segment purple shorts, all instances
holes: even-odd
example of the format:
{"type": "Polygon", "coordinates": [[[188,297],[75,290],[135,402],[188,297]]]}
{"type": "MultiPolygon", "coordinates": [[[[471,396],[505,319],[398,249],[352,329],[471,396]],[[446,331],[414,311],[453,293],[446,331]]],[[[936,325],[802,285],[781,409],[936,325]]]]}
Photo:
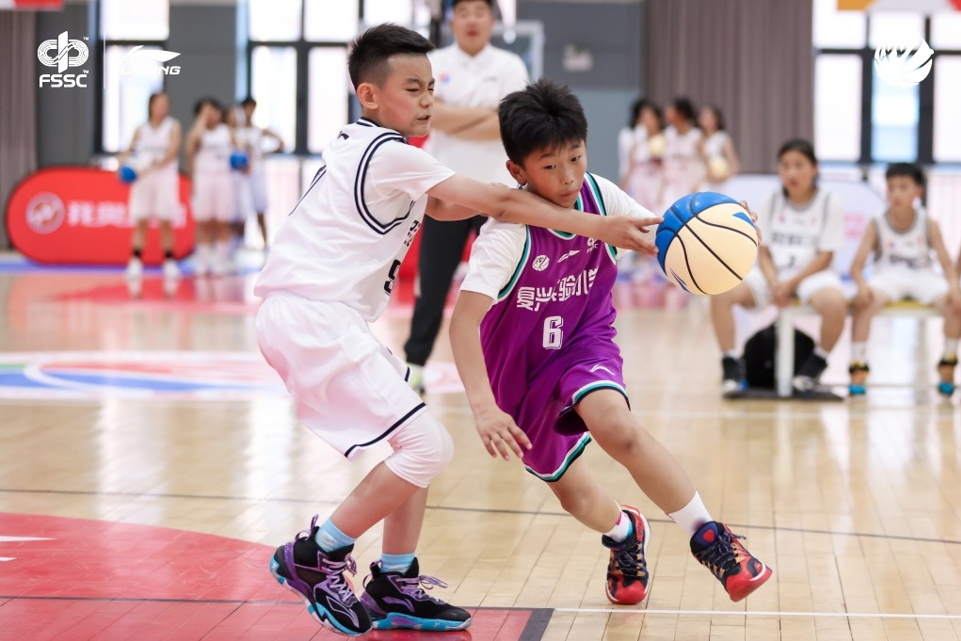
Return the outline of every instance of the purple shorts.
{"type": "Polygon", "coordinates": [[[587,394],[602,389],[614,389],[627,397],[622,372],[622,360],[617,344],[605,339],[587,339],[569,347],[529,380],[528,391],[516,412],[510,412],[531,441],[532,449],[524,453],[523,462],[530,473],[548,482],[560,479],[570,465],[582,452],[591,439],[585,423],[573,409],[587,394]]]}

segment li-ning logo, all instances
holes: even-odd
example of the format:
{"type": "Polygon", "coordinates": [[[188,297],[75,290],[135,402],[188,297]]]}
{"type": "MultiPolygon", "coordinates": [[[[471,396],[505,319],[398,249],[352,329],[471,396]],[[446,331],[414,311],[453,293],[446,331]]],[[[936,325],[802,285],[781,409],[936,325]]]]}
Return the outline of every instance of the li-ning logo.
{"type": "Polygon", "coordinates": [[[120,70],[121,75],[149,76],[168,75],[180,75],[181,66],[169,66],[162,64],[180,56],[180,53],[162,50],[146,49],[141,45],[133,48],[122,60],[120,70]]]}
{"type": "Polygon", "coordinates": [[[875,52],[874,60],[877,73],[882,80],[896,87],[904,89],[916,86],[928,76],[932,67],[932,57],[934,52],[928,44],[922,39],[920,43],[915,49],[894,47],[890,48],[878,47],[875,52]]]}
{"type": "Polygon", "coordinates": [[[44,192],[35,196],[28,204],[26,214],[28,224],[37,234],[50,234],[60,227],[64,220],[66,211],[63,202],[55,194],[44,192]]]}
{"type": "Polygon", "coordinates": [[[68,32],[64,31],[55,39],[46,40],[38,47],[37,54],[39,61],[44,65],[50,67],[56,67],[58,73],[49,73],[41,74],[39,80],[39,86],[43,88],[45,83],[54,88],[86,87],[87,71],[83,71],[75,74],[66,72],[69,67],[80,67],[86,62],[89,56],[89,50],[86,44],[80,40],[68,38],[68,32]]]}

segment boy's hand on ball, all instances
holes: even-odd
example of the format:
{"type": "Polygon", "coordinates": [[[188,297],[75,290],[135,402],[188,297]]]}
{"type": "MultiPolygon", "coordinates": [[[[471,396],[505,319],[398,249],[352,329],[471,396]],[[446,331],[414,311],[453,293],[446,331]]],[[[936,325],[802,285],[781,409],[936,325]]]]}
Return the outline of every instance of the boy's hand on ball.
{"type": "Polygon", "coordinates": [[[514,453],[519,460],[523,457],[523,449],[529,450],[532,446],[527,436],[516,424],[511,416],[501,410],[494,404],[482,408],[475,412],[475,421],[477,430],[486,449],[493,458],[497,458],[498,454],[505,460],[510,460],[510,452],[514,453]]]}
{"type": "Polygon", "coordinates": [[[758,218],[756,212],[751,209],[748,204],[746,200],[743,200],[738,204],[747,211],[755,225],[758,240],[758,244],[761,245],[762,236],[760,228],[756,225],[758,218]]]}
{"type": "Polygon", "coordinates": [[[598,240],[610,245],[623,249],[637,251],[652,255],[657,255],[657,248],[648,236],[649,228],[658,224],[664,220],[660,217],[646,218],[606,217],[602,219],[602,232],[598,236],[598,240]]]}

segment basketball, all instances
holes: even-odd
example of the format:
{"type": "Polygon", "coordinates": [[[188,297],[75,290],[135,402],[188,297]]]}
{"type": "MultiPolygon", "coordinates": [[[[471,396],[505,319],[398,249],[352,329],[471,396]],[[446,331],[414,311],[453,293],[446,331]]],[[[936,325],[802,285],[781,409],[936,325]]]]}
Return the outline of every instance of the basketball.
{"type": "Polygon", "coordinates": [[[716,295],[731,290],[744,279],[755,263],[758,246],[757,230],[748,212],[731,197],[712,192],[697,192],[683,197],[676,201],[664,215],[664,221],[658,226],[655,238],[660,266],[669,279],[686,291],[698,295],[716,295]]]}
{"type": "Polygon", "coordinates": [[[711,180],[720,181],[727,179],[730,173],[730,165],[724,157],[712,157],[708,163],[708,176],[711,180]]]}
{"type": "Polygon", "coordinates": [[[125,164],[119,168],[118,175],[120,181],[126,184],[131,184],[137,179],[137,171],[130,165],[125,164]]]}
{"type": "Polygon", "coordinates": [[[230,155],[230,162],[231,168],[237,171],[242,171],[248,168],[249,160],[246,152],[236,151],[230,155]]]}

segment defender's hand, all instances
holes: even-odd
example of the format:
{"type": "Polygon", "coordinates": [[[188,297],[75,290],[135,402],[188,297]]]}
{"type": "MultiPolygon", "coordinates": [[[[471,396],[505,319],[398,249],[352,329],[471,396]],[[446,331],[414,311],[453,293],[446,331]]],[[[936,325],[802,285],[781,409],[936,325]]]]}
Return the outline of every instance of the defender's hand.
{"type": "Polygon", "coordinates": [[[523,455],[522,447],[528,451],[532,446],[527,436],[516,424],[511,416],[492,405],[481,409],[475,412],[476,427],[482,442],[490,455],[495,459],[500,454],[504,460],[509,460],[511,451],[520,459],[523,455]]]}
{"type": "Polygon", "coordinates": [[[606,217],[601,220],[602,227],[597,239],[609,245],[628,250],[633,250],[654,256],[658,253],[652,237],[648,235],[650,227],[660,224],[664,219],[660,217],[648,218],[606,217]]]}
{"type": "Polygon", "coordinates": [[[760,228],[757,226],[757,222],[758,218],[756,212],[751,209],[748,204],[746,200],[743,200],[738,204],[747,211],[755,225],[754,225],[757,232],[758,240],[758,244],[761,245],[762,236],[760,228]]]}

